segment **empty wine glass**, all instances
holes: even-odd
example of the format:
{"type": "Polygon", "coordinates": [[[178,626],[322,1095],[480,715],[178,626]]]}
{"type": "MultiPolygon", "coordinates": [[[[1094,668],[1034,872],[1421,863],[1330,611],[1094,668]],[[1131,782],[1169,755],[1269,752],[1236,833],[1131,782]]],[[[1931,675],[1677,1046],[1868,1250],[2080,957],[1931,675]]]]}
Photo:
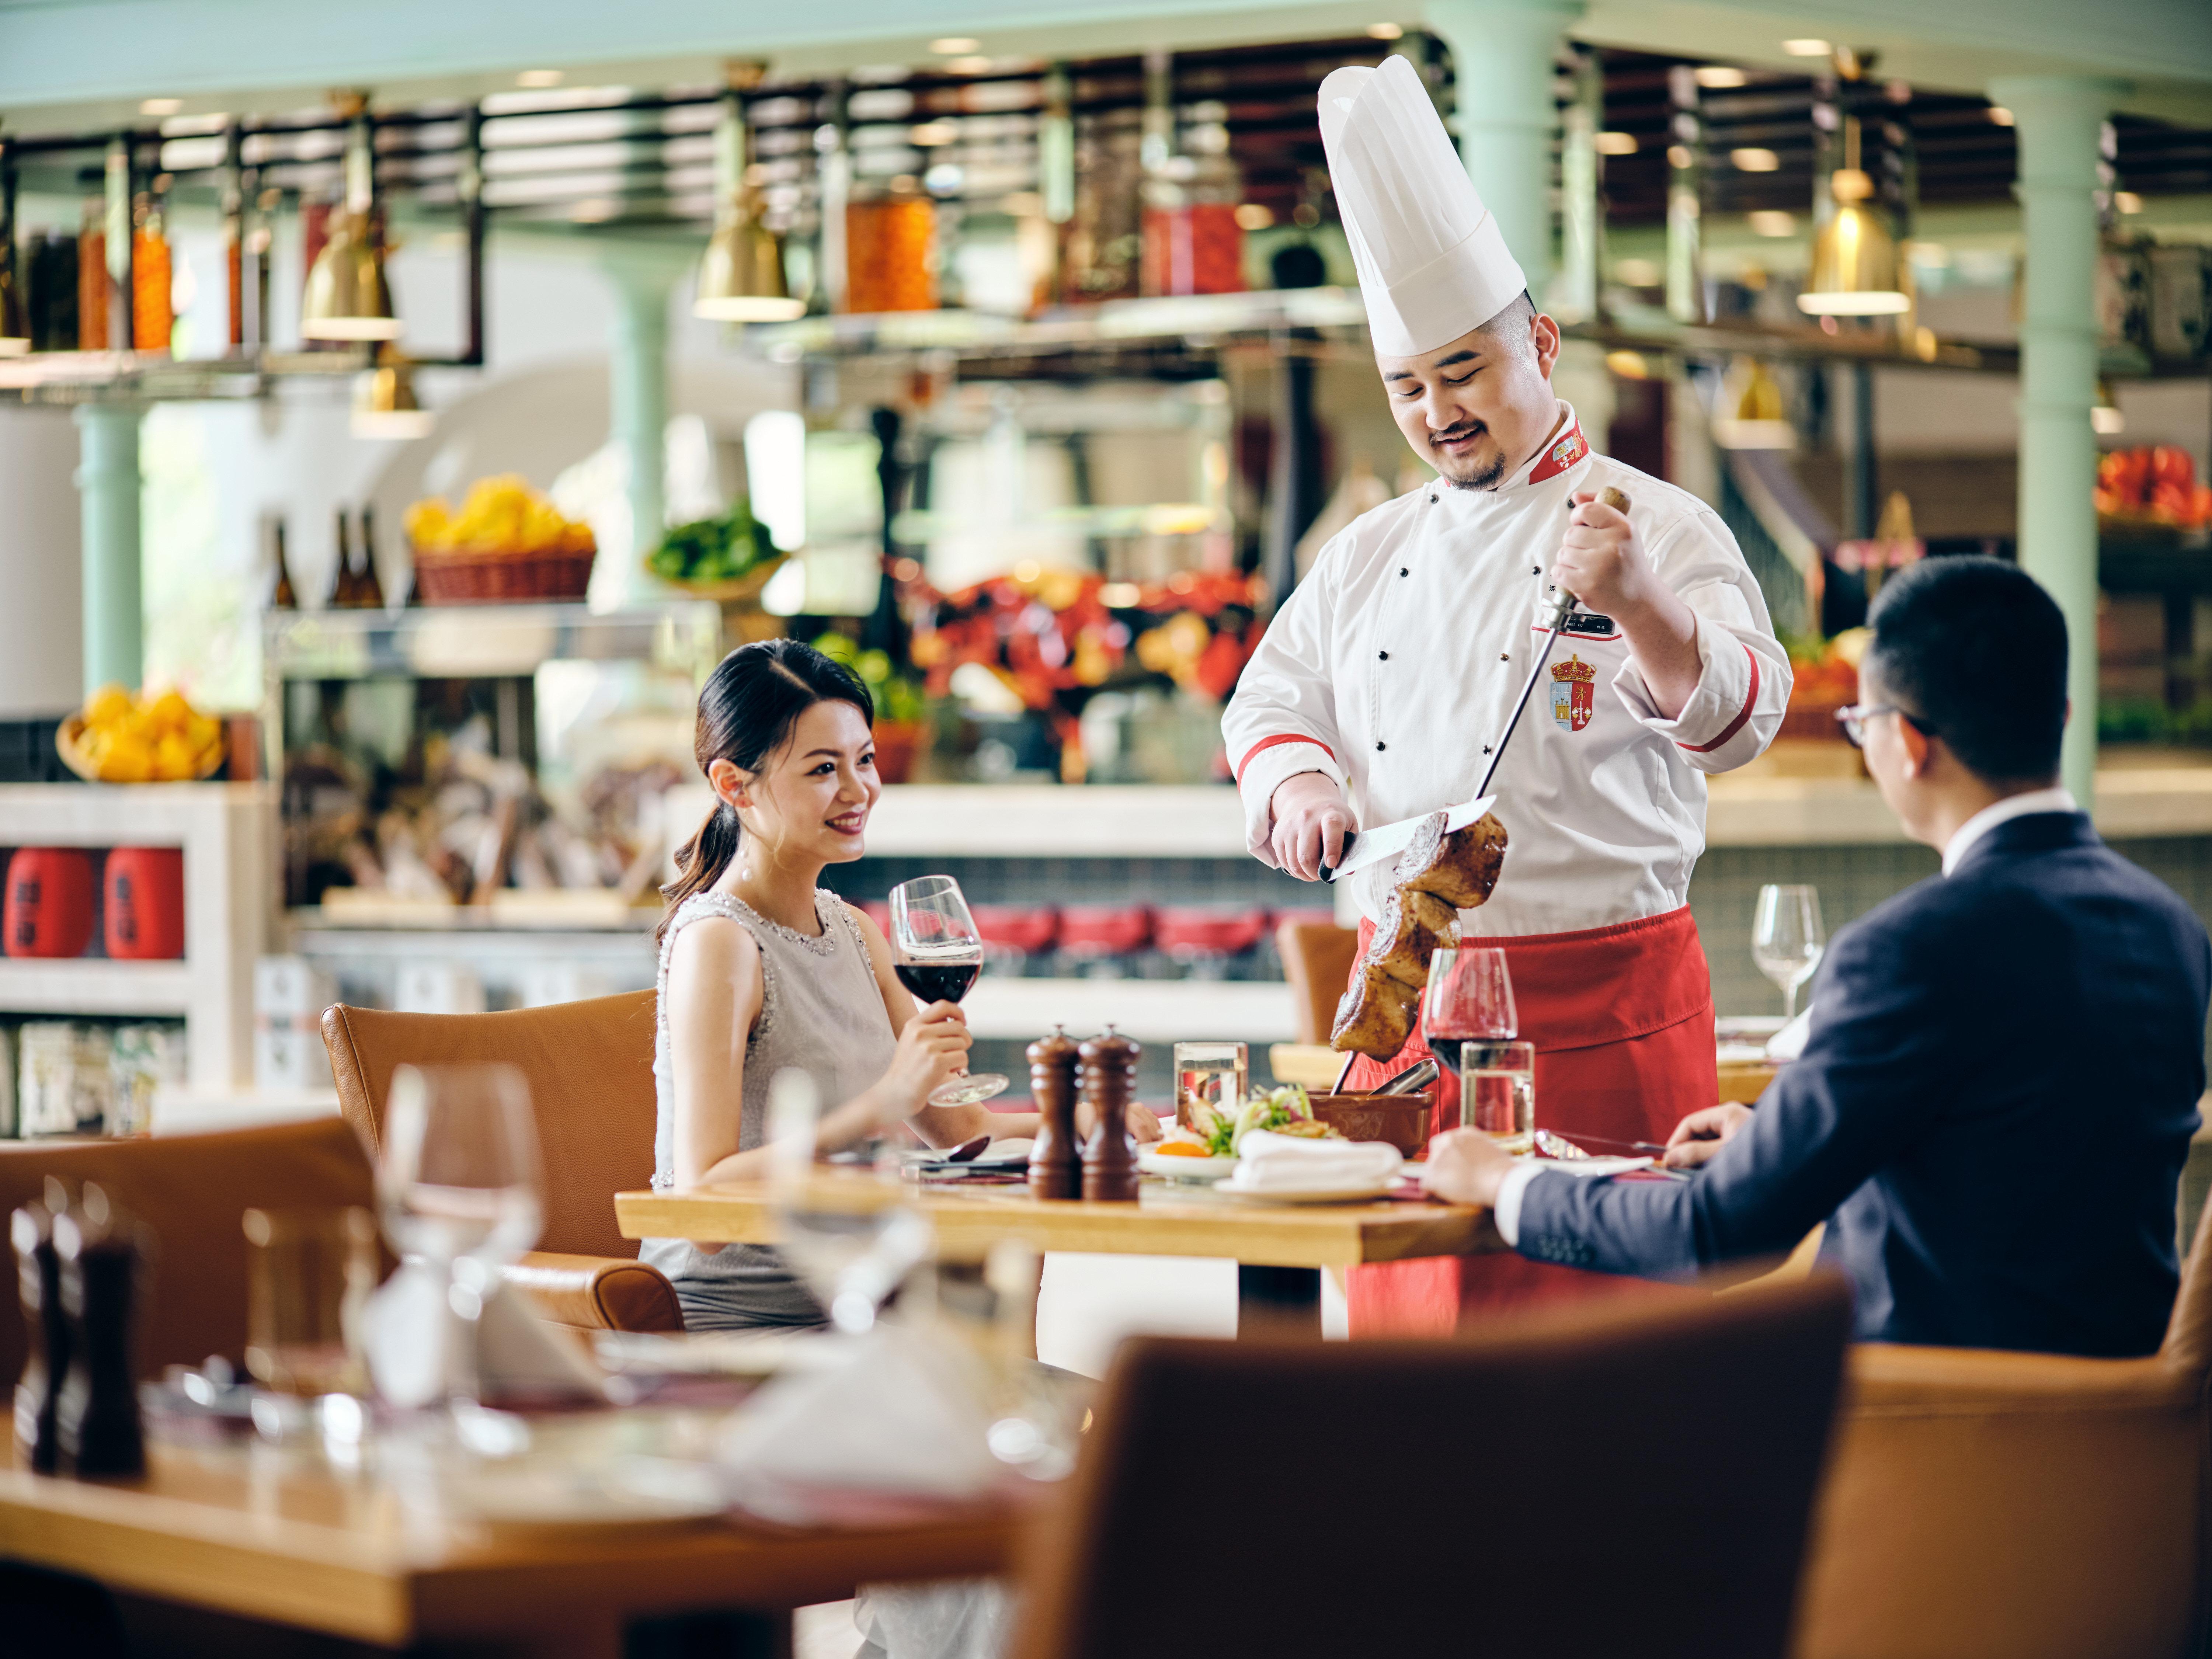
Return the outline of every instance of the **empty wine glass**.
{"type": "Polygon", "coordinates": [[[880,1309],[915,1268],[934,1255],[933,1229],[927,1218],[901,1200],[896,1163],[879,1164],[878,1173],[887,1176],[873,1192],[863,1183],[840,1182],[835,1188],[817,1182],[814,1162],[823,1096],[812,1076],[799,1067],[781,1069],[770,1081],[767,1108],[771,1194],[782,1255],[842,1331],[855,1334],[872,1328],[880,1309]]]}
{"type": "Polygon", "coordinates": [[[1754,921],[1753,953],[1757,966],[1785,995],[1785,1017],[1794,1018],[1798,991],[1812,976],[1824,955],[1826,938],[1816,889],[1811,885],[1769,884],[1759,889],[1754,921]]]}
{"type": "Polygon", "coordinates": [[[445,1279],[447,1306],[455,1320],[447,1354],[447,1395],[465,1435],[482,1412],[477,1356],[478,1321],[502,1267],[519,1259],[539,1237],[544,1210],[538,1148],[526,1079],[507,1065],[422,1068],[401,1065],[394,1073],[376,1183],[385,1232],[397,1253],[424,1262],[445,1279]]]}
{"type": "MultiPolygon", "coordinates": [[[[942,1000],[959,1003],[976,982],[985,958],[982,939],[957,880],[948,876],[925,876],[898,884],[890,894],[896,974],[904,986],[924,1005],[942,1000]]],[[[933,1090],[928,1103],[943,1108],[976,1103],[1002,1093],[1011,1084],[1004,1074],[963,1073],[933,1090]]]]}

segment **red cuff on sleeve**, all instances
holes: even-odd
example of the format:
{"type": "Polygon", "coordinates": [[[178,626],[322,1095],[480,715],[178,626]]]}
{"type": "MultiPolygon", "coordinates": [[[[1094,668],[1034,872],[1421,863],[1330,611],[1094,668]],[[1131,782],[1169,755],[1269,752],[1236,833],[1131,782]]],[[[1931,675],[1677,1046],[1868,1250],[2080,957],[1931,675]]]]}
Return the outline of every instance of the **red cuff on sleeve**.
{"type": "MultiPolygon", "coordinates": [[[[1304,743],[1320,747],[1333,763],[1337,759],[1328,745],[1315,738],[1299,734],[1281,734],[1262,739],[1248,750],[1233,769],[1237,781],[1241,783],[1242,776],[1255,757],[1265,750],[1282,744],[1304,743]]],[[[1757,682],[1754,678],[1754,693],[1757,682]]]]}
{"type": "Polygon", "coordinates": [[[1723,746],[1738,733],[1751,716],[1759,695],[1760,682],[1759,659],[1748,646],[1744,645],[1750,665],[1750,682],[1746,701],[1742,708],[1715,738],[1702,744],[1677,744],[1679,747],[1693,753],[1709,753],[1723,746]]]}

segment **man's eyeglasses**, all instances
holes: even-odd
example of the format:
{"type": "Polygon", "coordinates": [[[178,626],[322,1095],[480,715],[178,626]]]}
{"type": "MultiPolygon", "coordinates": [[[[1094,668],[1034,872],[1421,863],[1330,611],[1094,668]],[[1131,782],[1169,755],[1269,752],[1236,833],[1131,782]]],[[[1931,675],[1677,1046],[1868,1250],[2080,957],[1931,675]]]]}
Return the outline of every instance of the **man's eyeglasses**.
{"type": "Polygon", "coordinates": [[[1863,705],[1853,704],[1837,708],[1834,717],[1843,727],[1846,738],[1854,747],[1863,749],[1866,722],[1881,714],[1895,714],[1926,736],[1936,735],[1934,729],[1923,720],[1896,705],[1863,705]]]}

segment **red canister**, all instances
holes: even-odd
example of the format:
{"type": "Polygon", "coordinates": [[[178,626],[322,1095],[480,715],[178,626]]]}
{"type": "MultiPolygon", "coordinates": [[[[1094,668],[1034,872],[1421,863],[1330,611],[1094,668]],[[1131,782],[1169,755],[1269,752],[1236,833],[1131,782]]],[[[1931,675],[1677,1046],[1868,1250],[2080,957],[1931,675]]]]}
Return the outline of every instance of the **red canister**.
{"type": "Polygon", "coordinates": [[[91,862],[85,853],[74,848],[27,848],[17,849],[8,865],[3,906],[0,906],[0,943],[9,957],[68,958],[81,956],[91,942],[94,916],[94,883],[91,862]]]}
{"type": "Polygon", "coordinates": [[[146,960],[181,958],[185,954],[183,860],[180,848],[115,848],[107,857],[105,877],[104,933],[106,953],[111,958],[146,960]]]}

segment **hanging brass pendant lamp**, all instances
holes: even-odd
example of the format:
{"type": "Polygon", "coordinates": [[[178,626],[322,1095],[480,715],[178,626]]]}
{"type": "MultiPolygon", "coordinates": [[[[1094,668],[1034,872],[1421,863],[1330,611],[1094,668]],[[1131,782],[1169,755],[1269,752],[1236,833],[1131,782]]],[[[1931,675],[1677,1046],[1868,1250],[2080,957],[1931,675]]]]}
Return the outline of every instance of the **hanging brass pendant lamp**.
{"type": "Polygon", "coordinates": [[[377,367],[359,377],[351,414],[350,430],[356,437],[388,441],[410,441],[428,435],[435,423],[435,415],[421,407],[414,386],[411,364],[387,345],[380,350],[377,367]]]}
{"type": "Polygon", "coordinates": [[[745,134],[742,91],[759,80],[759,65],[732,65],[715,131],[716,219],[702,262],[694,303],[695,314],[706,319],[743,323],[793,320],[805,313],[805,303],[790,296],[784,271],[781,240],[760,221],[758,190],[747,181],[745,134]]]}
{"type": "Polygon", "coordinates": [[[403,331],[393,311],[376,223],[373,165],[373,136],[365,94],[350,94],[340,101],[349,121],[344,160],[345,198],[342,210],[332,216],[330,235],[310,270],[303,295],[301,332],[305,338],[354,342],[393,340],[403,331]]]}
{"type": "Polygon", "coordinates": [[[1801,310],[1815,316],[1887,316],[1910,312],[1913,301],[1903,282],[1899,246],[1881,210],[1870,204],[1873,181],[1859,165],[1859,123],[1856,118],[1844,118],[1844,165],[1828,179],[1834,212],[1815,234],[1811,268],[1806,287],[1796,301],[1801,310]]]}

